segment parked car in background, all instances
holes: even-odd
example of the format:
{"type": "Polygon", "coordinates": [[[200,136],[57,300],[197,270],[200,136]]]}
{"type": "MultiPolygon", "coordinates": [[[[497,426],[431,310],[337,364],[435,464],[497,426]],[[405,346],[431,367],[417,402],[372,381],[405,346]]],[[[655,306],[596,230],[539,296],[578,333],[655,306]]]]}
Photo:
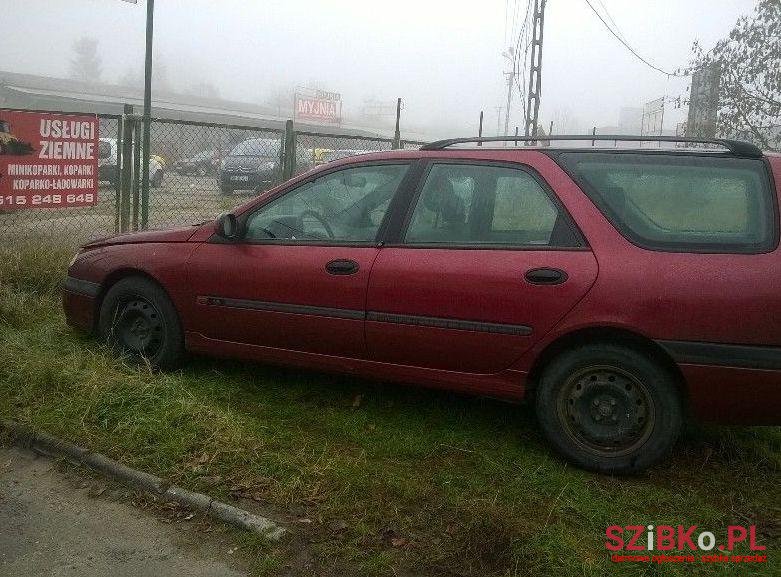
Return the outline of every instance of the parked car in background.
{"type": "Polygon", "coordinates": [[[221,162],[217,177],[220,190],[222,194],[230,194],[237,190],[253,190],[262,191],[270,188],[280,181],[281,169],[281,141],[277,139],[254,138],[238,143],[221,162]]]}
{"type": "Polygon", "coordinates": [[[173,163],[171,169],[178,174],[185,175],[195,175],[200,176],[215,175],[218,171],[222,155],[219,150],[206,150],[190,157],[181,159],[173,163]]]}
{"type": "MultiPolygon", "coordinates": [[[[87,243],[71,262],[65,285],[64,308],[69,324],[96,333],[130,355],[162,367],[175,365],[186,351],[328,370],[535,403],[539,425],[555,448],[576,466],[618,474],[639,471],[664,458],[672,449],[687,413],[707,421],[781,425],[781,250],[779,246],[780,156],[738,141],[707,141],[712,147],[684,148],[490,147],[491,139],[481,139],[482,147],[452,148],[478,139],[454,139],[407,150],[362,154],[324,164],[204,225],[123,235],[87,243]]],[[[230,158],[250,174],[271,170],[272,161],[254,152],[262,143],[247,141],[230,158]]],[[[588,134],[578,140],[606,139],[588,134]]]]}
{"type": "MultiPolygon", "coordinates": [[[[100,181],[108,181],[112,186],[116,186],[120,177],[118,165],[118,149],[119,143],[117,139],[109,138],[100,138],[98,145],[98,169],[100,181]]],[[[164,174],[165,161],[158,155],[150,154],[149,175],[150,186],[154,188],[158,188],[162,186],[164,174]]]]}
{"type": "Polygon", "coordinates": [[[325,163],[349,157],[374,152],[369,150],[355,149],[339,149],[322,152],[321,159],[322,163],[325,163]]]}

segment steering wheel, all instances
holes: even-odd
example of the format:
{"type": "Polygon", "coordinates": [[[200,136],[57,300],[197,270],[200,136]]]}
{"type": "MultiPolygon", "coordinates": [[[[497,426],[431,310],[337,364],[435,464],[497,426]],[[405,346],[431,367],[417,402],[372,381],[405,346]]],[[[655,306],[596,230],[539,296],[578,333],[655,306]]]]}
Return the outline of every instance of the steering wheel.
{"type": "Polygon", "coordinates": [[[335,238],[334,232],[328,223],[321,214],[313,210],[309,209],[304,211],[300,215],[302,222],[305,216],[310,216],[317,220],[321,224],[328,235],[328,237],[332,239],[335,238]]]}

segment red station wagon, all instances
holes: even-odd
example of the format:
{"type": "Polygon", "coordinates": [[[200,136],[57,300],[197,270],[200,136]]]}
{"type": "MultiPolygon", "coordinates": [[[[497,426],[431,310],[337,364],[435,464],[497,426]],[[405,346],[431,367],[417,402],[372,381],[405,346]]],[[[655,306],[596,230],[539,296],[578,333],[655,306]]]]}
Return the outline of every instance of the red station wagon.
{"type": "MultiPolygon", "coordinates": [[[[418,150],[366,154],[329,163],[289,181],[209,223],[186,228],[120,235],[86,244],[71,262],[63,293],[68,323],[98,334],[132,356],[142,356],[158,367],[174,366],[185,351],[320,369],[449,389],[512,400],[534,399],[540,425],[555,448],[572,462],[587,469],[615,473],[639,471],[663,457],[676,441],[685,414],[711,421],[753,424],[780,424],[781,401],[781,259],[778,210],[781,155],[764,154],[751,144],[727,140],[686,142],[687,147],[660,147],[670,139],[658,138],[660,148],[534,147],[489,143],[498,139],[457,139],[429,144],[418,150]]],[[[647,141],[649,137],[618,137],[609,140],[647,141]]],[[[593,140],[589,137],[557,137],[563,140],[593,140]]]]}

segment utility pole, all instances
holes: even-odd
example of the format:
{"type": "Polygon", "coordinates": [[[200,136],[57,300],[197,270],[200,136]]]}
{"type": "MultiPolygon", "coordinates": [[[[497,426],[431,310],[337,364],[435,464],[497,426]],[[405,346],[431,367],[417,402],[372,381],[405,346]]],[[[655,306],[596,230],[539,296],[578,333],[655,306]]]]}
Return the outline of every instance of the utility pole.
{"type": "Polygon", "coordinates": [[[546,0],[534,0],[534,11],[533,18],[530,67],[527,100],[527,113],[525,121],[525,137],[536,137],[541,93],[541,73],[543,38],[544,15],[546,0]]]}
{"type": "Polygon", "coordinates": [[[499,136],[501,135],[500,130],[501,117],[501,113],[503,108],[502,106],[495,107],[496,111],[497,109],[497,130],[496,135],[499,136]]]}
{"type": "Polygon", "coordinates": [[[402,99],[397,97],[396,114],[395,129],[393,142],[392,147],[394,149],[401,149],[400,123],[400,116],[402,105],[402,99]]]}
{"type": "MultiPolygon", "coordinates": [[[[479,117],[479,121],[478,138],[482,138],[483,126],[484,111],[482,110],[481,109],[479,117]]],[[[482,146],[482,142],[478,142],[476,146],[482,146]]]]}
{"type": "Polygon", "coordinates": [[[504,136],[508,136],[509,126],[509,120],[511,108],[512,95],[515,78],[515,55],[513,47],[509,47],[502,55],[509,61],[511,67],[510,72],[504,72],[508,79],[508,86],[506,107],[505,111],[504,136]]]}

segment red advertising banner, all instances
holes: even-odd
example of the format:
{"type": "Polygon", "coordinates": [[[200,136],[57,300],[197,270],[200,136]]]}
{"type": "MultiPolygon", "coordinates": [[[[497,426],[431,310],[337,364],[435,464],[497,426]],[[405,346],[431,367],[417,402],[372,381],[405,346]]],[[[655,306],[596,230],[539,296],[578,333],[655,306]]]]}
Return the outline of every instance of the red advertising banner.
{"type": "Polygon", "coordinates": [[[55,208],[96,205],[98,198],[98,120],[96,116],[10,111],[0,109],[0,210],[30,208],[55,208]]]}

